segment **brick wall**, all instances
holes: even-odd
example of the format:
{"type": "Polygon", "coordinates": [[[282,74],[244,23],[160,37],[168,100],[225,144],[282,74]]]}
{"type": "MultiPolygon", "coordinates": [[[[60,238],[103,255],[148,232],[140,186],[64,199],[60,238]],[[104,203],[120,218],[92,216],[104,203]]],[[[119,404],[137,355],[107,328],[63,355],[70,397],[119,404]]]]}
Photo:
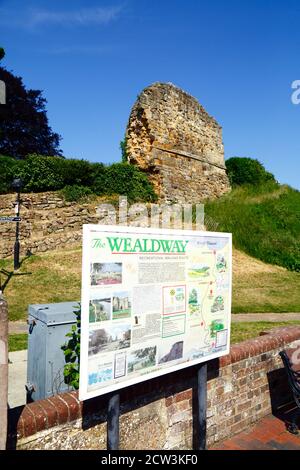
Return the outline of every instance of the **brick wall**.
{"type": "MultiPolygon", "coordinates": [[[[270,333],[231,347],[230,354],[218,360],[210,361],[208,368],[208,444],[211,445],[227,437],[246,429],[278,406],[288,402],[291,398],[288,392],[285,375],[278,352],[285,347],[293,346],[300,337],[300,327],[276,328],[270,333]]],[[[196,400],[196,367],[191,367],[186,369],[121,390],[120,448],[125,449],[192,449],[198,432],[193,425],[196,400]]],[[[76,391],[59,395],[12,410],[9,415],[9,447],[24,449],[106,449],[106,396],[79,403],[76,391]]]]}

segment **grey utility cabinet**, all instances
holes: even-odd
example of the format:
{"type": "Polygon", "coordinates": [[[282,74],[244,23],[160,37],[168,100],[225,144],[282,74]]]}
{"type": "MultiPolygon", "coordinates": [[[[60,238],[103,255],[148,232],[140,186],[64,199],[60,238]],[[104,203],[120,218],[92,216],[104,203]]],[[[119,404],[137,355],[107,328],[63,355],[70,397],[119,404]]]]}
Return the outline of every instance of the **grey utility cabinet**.
{"type": "Polygon", "coordinates": [[[63,370],[65,363],[64,354],[60,347],[67,341],[66,334],[71,331],[71,327],[76,324],[76,316],[73,311],[78,310],[79,301],[61,303],[29,305],[28,312],[28,323],[29,327],[28,346],[27,381],[26,387],[27,393],[27,402],[43,399],[68,390],[68,386],[64,382],[63,370]]]}

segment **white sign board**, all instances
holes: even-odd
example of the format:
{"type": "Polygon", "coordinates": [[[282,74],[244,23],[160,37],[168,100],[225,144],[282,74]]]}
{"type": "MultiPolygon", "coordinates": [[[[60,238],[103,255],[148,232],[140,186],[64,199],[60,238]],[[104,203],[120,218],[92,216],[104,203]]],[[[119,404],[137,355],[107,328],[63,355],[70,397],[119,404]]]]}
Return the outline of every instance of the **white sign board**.
{"type": "Polygon", "coordinates": [[[80,381],[79,398],[83,400],[100,395],[218,357],[228,354],[230,341],[232,240],[231,234],[180,230],[170,230],[113,226],[83,225],[83,267],[82,284],[80,381]]]}

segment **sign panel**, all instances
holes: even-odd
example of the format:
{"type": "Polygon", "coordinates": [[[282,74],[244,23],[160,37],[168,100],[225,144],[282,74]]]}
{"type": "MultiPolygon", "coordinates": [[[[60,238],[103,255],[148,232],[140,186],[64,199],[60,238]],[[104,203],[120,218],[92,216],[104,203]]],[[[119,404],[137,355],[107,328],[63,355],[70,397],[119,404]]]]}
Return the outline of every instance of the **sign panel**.
{"type": "Polygon", "coordinates": [[[0,217],[0,222],[19,222],[21,221],[21,217],[17,216],[10,217],[8,216],[2,216],[4,217],[0,217]]]}
{"type": "Polygon", "coordinates": [[[231,271],[232,243],[231,234],[221,233],[112,226],[83,225],[83,255],[81,325],[80,387],[79,396],[81,400],[100,395],[224,355],[229,352],[231,307],[231,271]]]}

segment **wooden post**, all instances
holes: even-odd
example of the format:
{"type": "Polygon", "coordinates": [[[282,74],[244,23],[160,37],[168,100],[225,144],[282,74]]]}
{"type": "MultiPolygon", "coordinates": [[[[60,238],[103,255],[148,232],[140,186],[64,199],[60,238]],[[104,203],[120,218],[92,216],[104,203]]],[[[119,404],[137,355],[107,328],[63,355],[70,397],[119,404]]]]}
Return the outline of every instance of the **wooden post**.
{"type": "Polygon", "coordinates": [[[7,430],[7,414],[8,408],[7,404],[8,398],[8,308],[7,303],[2,296],[0,292],[0,450],[6,450],[7,430]]]}

